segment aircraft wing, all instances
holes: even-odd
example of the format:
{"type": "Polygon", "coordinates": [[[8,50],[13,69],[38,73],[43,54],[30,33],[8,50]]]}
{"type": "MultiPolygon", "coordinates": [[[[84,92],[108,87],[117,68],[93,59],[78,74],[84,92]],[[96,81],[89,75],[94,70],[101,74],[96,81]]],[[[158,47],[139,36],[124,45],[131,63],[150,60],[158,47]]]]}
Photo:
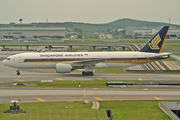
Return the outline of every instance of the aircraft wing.
{"type": "Polygon", "coordinates": [[[83,65],[90,66],[95,66],[95,64],[102,62],[104,62],[108,60],[110,58],[105,58],[95,59],[91,58],[93,59],[89,59],[80,61],[71,62],[70,64],[73,66],[85,66],[83,65]]]}
{"type": "Polygon", "coordinates": [[[168,56],[172,54],[173,53],[162,53],[158,54],[149,56],[146,57],[148,58],[155,58],[159,57],[168,56]]]}

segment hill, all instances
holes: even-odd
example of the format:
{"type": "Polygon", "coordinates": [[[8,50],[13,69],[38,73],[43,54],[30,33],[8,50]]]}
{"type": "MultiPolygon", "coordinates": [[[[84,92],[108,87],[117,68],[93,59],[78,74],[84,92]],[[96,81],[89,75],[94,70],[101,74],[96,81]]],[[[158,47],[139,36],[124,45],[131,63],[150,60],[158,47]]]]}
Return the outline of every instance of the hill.
{"type": "MultiPolygon", "coordinates": [[[[39,26],[44,26],[48,25],[56,27],[64,27],[73,29],[77,28],[82,30],[84,32],[106,32],[107,30],[108,29],[113,30],[111,29],[124,28],[128,26],[158,26],[162,27],[160,26],[170,25],[167,23],[157,22],[153,22],[137,20],[126,18],[123,19],[120,19],[109,23],[103,24],[98,24],[82,23],[72,22],[56,23],[39,23],[39,26]]],[[[177,26],[175,27],[180,28],[180,25],[171,24],[171,26],[177,26]]]]}
{"type": "MultiPolygon", "coordinates": [[[[168,25],[168,23],[157,22],[153,22],[137,20],[126,18],[122,19],[120,19],[109,23],[103,24],[94,24],[86,23],[70,22],[66,22],[62,23],[58,22],[54,23],[43,23],[39,22],[41,23],[36,23],[38,27],[63,27],[72,29],[76,30],[75,29],[84,33],[88,33],[101,32],[105,32],[110,29],[111,30],[119,28],[124,28],[128,26],[157,26],[162,27],[160,26],[168,25]]],[[[177,26],[175,27],[180,28],[180,25],[171,24],[171,26],[177,26]]],[[[7,27],[9,26],[3,25],[0,26],[3,27],[7,27]]]]}
{"type": "MultiPolygon", "coordinates": [[[[116,28],[124,28],[128,26],[166,26],[170,24],[166,23],[158,22],[153,22],[145,21],[137,20],[127,18],[121,19],[120,19],[103,25],[116,28]]],[[[170,25],[173,26],[180,27],[180,25],[176,25],[172,24],[170,25]]]]}

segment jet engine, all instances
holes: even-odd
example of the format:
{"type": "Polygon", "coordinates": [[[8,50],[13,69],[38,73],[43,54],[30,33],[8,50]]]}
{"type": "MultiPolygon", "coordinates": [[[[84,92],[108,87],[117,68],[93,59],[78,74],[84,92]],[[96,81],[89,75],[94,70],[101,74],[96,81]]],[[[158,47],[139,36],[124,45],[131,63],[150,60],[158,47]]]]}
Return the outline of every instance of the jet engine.
{"type": "Polygon", "coordinates": [[[56,65],[56,72],[59,73],[70,73],[73,69],[73,67],[69,64],[65,64],[59,63],[57,64],[56,65]]]}

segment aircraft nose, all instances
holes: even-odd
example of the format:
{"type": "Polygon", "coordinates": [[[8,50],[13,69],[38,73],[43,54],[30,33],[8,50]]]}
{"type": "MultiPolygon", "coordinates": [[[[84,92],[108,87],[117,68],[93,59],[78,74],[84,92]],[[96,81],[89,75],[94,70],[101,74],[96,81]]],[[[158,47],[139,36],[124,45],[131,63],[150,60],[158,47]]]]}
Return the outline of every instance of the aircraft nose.
{"type": "Polygon", "coordinates": [[[5,65],[8,65],[6,63],[6,59],[5,61],[4,59],[2,63],[5,65]]]}

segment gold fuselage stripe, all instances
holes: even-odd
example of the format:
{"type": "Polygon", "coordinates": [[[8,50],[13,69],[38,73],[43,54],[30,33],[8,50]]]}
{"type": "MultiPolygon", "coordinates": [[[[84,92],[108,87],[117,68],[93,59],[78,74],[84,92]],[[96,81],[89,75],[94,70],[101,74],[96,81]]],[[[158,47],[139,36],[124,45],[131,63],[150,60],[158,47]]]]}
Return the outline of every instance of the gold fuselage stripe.
{"type": "Polygon", "coordinates": [[[165,36],[162,44],[159,52],[160,53],[162,49],[164,43],[168,33],[170,26],[169,26],[165,36]]]}
{"type": "MultiPolygon", "coordinates": [[[[102,63],[129,63],[138,64],[142,64],[151,62],[164,59],[165,58],[156,58],[150,59],[144,58],[141,58],[137,59],[109,59],[102,63]]],[[[30,62],[34,63],[38,62],[37,63],[41,62],[46,63],[52,63],[56,62],[54,63],[59,62],[57,63],[62,62],[74,62],[79,61],[90,60],[92,59],[54,59],[56,60],[52,59],[45,59],[41,60],[36,59],[32,60],[24,60],[24,63],[32,63],[30,62]]]]}

